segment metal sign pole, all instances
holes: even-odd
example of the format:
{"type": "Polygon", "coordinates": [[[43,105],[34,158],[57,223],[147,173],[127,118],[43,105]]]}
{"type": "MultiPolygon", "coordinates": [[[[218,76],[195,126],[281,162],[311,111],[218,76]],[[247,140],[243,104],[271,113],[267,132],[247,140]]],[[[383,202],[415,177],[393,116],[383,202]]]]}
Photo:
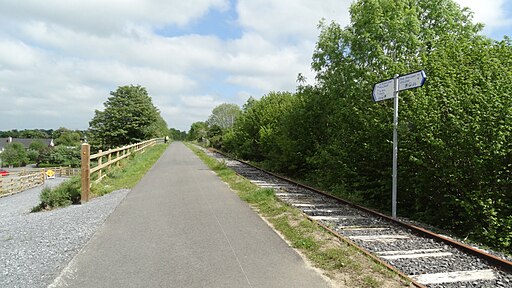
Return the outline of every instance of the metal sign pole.
{"type": "Polygon", "coordinates": [[[392,217],[396,219],[397,201],[397,168],[398,146],[398,137],[397,133],[398,125],[398,115],[399,95],[399,91],[407,90],[423,86],[426,78],[426,73],[422,70],[400,76],[396,73],[395,77],[375,84],[373,88],[372,97],[375,102],[393,98],[394,100],[394,110],[393,133],[393,160],[392,183],[392,217]]]}
{"type": "Polygon", "coordinates": [[[397,211],[397,170],[398,145],[398,137],[397,133],[398,123],[398,106],[399,100],[398,95],[399,97],[398,81],[399,75],[397,74],[394,78],[394,108],[393,141],[393,155],[392,188],[392,217],[396,219],[397,211]]]}

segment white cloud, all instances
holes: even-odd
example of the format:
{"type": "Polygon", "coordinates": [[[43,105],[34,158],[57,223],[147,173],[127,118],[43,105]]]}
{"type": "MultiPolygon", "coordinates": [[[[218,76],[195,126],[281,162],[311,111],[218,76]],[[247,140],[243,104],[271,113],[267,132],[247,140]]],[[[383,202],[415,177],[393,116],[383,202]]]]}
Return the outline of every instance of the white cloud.
{"type": "MultiPolygon", "coordinates": [[[[235,8],[226,0],[176,1],[144,1],[140,0],[122,1],[68,1],[64,3],[51,0],[43,2],[30,0],[0,3],[0,23],[9,28],[0,34],[0,83],[0,98],[12,115],[26,115],[32,109],[37,109],[33,116],[46,114],[45,118],[61,122],[45,128],[65,126],[69,123],[82,123],[79,128],[86,129],[95,109],[100,109],[111,91],[122,85],[132,84],[145,86],[170,126],[187,129],[191,122],[206,120],[212,108],[222,103],[233,101],[240,103],[250,95],[258,97],[272,90],[294,90],[297,73],[309,74],[310,59],[318,32],[316,26],[321,17],[345,21],[348,16],[346,9],[349,1],[325,1],[321,4],[304,1],[281,3],[240,0],[235,8]],[[237,23],[243,28],[240,39],[224,40],[216,36],[192,34],[164,37],[153,32],[158,28],[192,23],[213,8],[222,11],[232,8],[239,12],[237,23]],[[229,92],[222,91],[230,85],[229,92]]],[[[0,129],[35,128],[43,122],[32,119],[33,124],[26,127],[11,123],[0,129]]]]}
{"type": "MultiPolygon", "coordinates": [[[[171,0],[112,0],[68,1],[48,0],[0,1],[0,126],[0,130],[32,128],[55,128],[62,127],[86,129],[95,109],[101,109],[110,92],[119,86],[132,84],[144,86],[170,126],[187,131],[192,122],[206,120],[214,107],[224,102],[242,104],[250,96],[258,98],[270,91],[295,90],[297,73],[301,73],[313,82],[314,76],[310,69],[311,58],[318,35],[317,25],[320,19],[334,20],[344,26],[349,23],[348,9],[352,0],[324,0],[320,1],[300,0],[201,0],[193,1],[171,0]],[[235,26],[240,29],[238,38],[226,40],[222,31],[206,33],[207,29],[189,32],[210,11],[229,11],[237,14],[235,26]],[[170,29],[173,36],[166,37],[158,34],[162,30],[170,29]]],[[[473,1],[458,0],[464,6],[470,6],[475,12],[475,20],[485,22],[488,27],[502,27],[510,22],[502,10],[506,0],[473,1]]],[[[226,19],[216,19],[224,24],[226,19]]],[[[216,25],[209,22],[203,25],[216,25]]]]}
{"type": "Polygon", "coordinates": [[[504,0],[488,0],[484,1],[478,0],[455,0],[462,8],[466,7],[470,8],[474,15],[473,21],[486,24],[486,29],[493,29],[512,24],[512,19],[506,17],[504,6],[506,1],[504,0]]]}
{"type": "Polygon", "coordinates": [[[12,69],[29,68],[30,66],[35,65],[39,58],[38,52],[24,43],[18,40],[13,41],[6,39],[0,39],[0,69],[12,69]]]}
{"type": "Polygon", "coordinates": [[[70,0],[66,1],[54,0],[41,1],[37,0],[26,0],[22,1],[0,1],[0,11],[5,11],[2,16],[18,21],[31,20],[54,24],[76,30],[98,35],[108,35],[117,33],[125,28],[127,24],[155,26],[170,24],[185,25],[205,14],[210,9],[225,10],[228,6],[228,0],[196,0],[192,1],[172,0],[111,0],[107,1],[97,0],[70,0]]]}
{"type": "Polygon", "coordinates": [[[289,37],[298,39],[307,38],[316,38],[317,34],[316,27],[320,19],[324,18],[328,21],[335,20],[343,25],[348,24],[349,20],[348,8],[352,2],[351,0],[324,0],[320,1],[302,0],[239,0],[237,7],[240,24],[248,29],[271,39],[278,40],[282,43],[286,41],[289,37]]]}

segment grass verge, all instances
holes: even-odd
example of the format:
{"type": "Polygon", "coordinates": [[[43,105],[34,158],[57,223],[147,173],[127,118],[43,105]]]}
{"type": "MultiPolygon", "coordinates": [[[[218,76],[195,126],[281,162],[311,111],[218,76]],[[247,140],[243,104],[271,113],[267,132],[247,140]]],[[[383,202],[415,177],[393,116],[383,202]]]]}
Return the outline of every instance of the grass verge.
{"type": "MultiPolygon", "coordinates": [[[[107,176],[103,178],[100,183],[93,183],[91,186],[91,193],[92,197],[102,196],[116,190],[125,188],[129,189],[133,188],[160,157],[168,146],[165,144],[158,144],[147,149],[142,153],[137,153],[118,162],[120,166],[114,167],[107,172],[107,176]]],[[[40,196],[41,203],[33,208],[32,212],[53,209],[59,207],[64,207],[73,204],[78,204],[80,200],[81,180],[79,176],[72,178],[53,188],[44,188],[40,196]]]]}
{"type": "Polygon", "coordinates": [[[301,253],[315,267],[321,270],[332,282],[334,287],[410,287],[411,285],[396,274],[390,271],[331,234],[320,226],[312,222],[298,210],[278,200],[275,196],[273,190],[260,188],[237,174],[223,163],[211,158],[198,148],[191,145],[186,145],[211,169],[238,194],[241,199],[247,202],[286,239],[290,245],[301,253]]]}

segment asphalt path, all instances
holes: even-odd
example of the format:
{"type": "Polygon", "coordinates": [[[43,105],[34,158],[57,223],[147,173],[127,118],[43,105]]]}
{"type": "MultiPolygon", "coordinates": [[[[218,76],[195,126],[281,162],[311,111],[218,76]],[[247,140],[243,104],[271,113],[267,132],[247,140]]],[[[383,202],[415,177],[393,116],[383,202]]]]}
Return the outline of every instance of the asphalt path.
{"type": "Polygon", "coordinates": [[[181,143],[174,142],[138,184],[126,197],[84,248],[68,265],[50,287],[309,287],[329,287],[327,281],[316,271],[308,267],[301,257],[291,248],[244,202],[233,192],[187,148],[181,143]]]}

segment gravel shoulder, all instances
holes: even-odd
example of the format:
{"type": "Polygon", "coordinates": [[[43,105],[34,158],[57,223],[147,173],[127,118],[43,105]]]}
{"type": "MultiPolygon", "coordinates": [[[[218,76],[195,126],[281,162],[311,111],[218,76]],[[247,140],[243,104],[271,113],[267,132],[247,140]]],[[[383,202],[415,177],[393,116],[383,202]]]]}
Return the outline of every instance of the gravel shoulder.
{"type": "Polygon", "coordinates": [[[80,250],[129,192],[127,189],[119,190],[93,200],[83,205],[73,205],[65,208],[35,213],[30,213],[31,209],[39,203],[39,196],[44,186],[52,187],[61,183],[65,179],[52,179],[42,186],[25,191],[11,196],[0,198],[0,287],[47,287],[67,264],[80,250]]]}

